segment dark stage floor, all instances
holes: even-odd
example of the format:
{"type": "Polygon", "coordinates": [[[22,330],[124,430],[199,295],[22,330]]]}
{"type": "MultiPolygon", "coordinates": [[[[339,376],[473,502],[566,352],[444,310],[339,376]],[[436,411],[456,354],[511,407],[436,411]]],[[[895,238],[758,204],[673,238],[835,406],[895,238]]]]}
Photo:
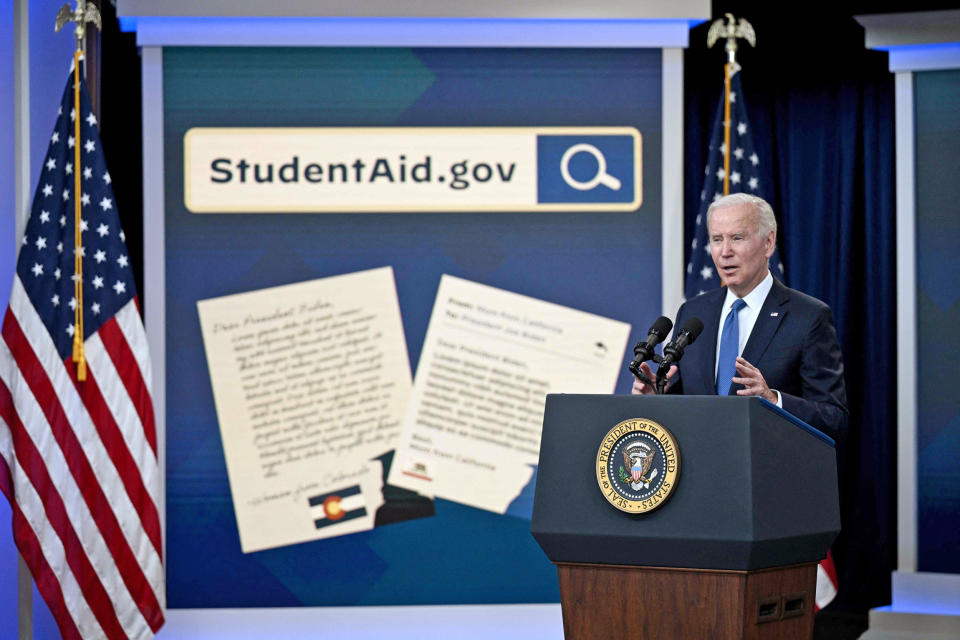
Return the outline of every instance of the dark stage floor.
{"type": "Polygon", "coordinates": [[[847,612],[834,612],[827,610],[816,614],[813,640],[856,640],[867,630],[868,624],[867,615],[847,612]]]}

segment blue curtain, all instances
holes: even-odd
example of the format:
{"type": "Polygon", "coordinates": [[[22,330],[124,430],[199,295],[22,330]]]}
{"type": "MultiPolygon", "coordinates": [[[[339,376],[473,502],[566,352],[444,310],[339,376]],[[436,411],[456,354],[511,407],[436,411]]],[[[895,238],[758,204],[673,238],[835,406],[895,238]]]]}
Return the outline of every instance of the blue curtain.
{"type": "MultiPolygon", "coordinates": [[[[895,443],[896,438],[894,130],[894,88],[885,53],[864,51],[862,31],[849,16],[826,21],[826,32],[817,36],[824,50],[813,49],[802,28],[769,13],[756,16],[740,6],[759,34],[757,51],[743,45],[737,59],[743,65],[741,81],[757,146],[774,194],[771,202],[780,222],[779,242],[789,285],[824,301],[832,307],[845,358],[845,375],[850,411],[849,430],[838,446],[843,531],[833,547],[841,591],[830,608],[858,611],[890,603],[890,573],[896,562],[895,443]]],[[[707,24],[691,32],[691,47],[686,56],[686,229],[693,229],[702,181],[711,112],[722,88],[724,56],[719,45],[709,53],[705,46],[707,24]]],[[[737,9],[714,6],[714,15],[737,9]]]]}

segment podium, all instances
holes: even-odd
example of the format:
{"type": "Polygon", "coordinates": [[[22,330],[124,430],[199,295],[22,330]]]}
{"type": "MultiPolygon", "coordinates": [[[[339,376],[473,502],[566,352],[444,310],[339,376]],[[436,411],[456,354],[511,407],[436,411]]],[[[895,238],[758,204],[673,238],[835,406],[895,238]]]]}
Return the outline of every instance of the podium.
{"type": "MultiPolygon", "coordinates": [[[[759,397],[548,395],[546,403],[531,532],[550,560],[557,565],[566,640],[682,639],[811,639],[817,564],[825,555],[840,528],[835,447],[832,439],[759,397]],[[627,513],[610,502],[605,493],[601,446],[618,424],[638,422],[655,425],[672,434],[678,453],[678,469],[668,497],[644,513],[627,513]]],[[[609,455],[611,475],[630,487],[629,459],[618,446],[609,455]]]]}

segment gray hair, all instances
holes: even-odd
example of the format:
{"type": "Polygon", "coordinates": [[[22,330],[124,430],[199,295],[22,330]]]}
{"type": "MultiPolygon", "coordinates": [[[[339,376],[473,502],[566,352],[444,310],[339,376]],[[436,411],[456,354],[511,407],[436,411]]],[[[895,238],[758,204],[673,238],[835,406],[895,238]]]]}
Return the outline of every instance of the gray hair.
{"type": "Polygon", "coordinates": [[[757,213],[758,221],[758,233],[762,236],[768,235],[770,231],[777,232],[777,222],[771,205],[759,197],[744,193],[734,193],[722,197],[712,202],[707,211],[707,225],[714,210],[741,205],[751,205],[757,213]]]}

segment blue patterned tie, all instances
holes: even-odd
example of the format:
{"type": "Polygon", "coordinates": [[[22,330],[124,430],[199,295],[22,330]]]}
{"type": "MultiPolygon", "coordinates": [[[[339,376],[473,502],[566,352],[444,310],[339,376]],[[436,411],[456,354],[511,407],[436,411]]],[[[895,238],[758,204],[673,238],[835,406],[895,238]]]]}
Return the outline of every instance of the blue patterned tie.
{"type": "Polygon", "coordinates": [[[732,307],[725,320],[720,342],[718,361],[716,387],[717,395],[727,395],[732,383],[732,379],[736,373],[735,363],[739,350],[739,333],[738,312],[747,304],[741,299],[736,299],[733,303],[732,307]]]}

